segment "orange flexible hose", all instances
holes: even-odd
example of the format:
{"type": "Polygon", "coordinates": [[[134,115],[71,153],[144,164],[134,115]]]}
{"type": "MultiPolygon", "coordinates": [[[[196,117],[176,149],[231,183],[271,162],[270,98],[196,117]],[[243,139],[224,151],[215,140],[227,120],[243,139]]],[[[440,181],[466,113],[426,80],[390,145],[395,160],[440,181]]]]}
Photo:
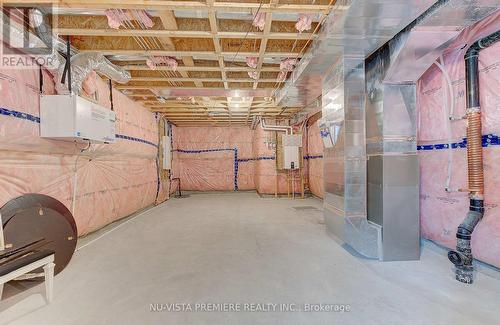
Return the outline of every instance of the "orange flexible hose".
{"type": "Polygon", "coordinates": [[[481,123],[481,112],[471,112],[467,114],[467,150],[468,172],[469,192],[470,190],[472,196],[481,196],[484,192],[484,181],[483,158],[482,144],[481,123]]]}

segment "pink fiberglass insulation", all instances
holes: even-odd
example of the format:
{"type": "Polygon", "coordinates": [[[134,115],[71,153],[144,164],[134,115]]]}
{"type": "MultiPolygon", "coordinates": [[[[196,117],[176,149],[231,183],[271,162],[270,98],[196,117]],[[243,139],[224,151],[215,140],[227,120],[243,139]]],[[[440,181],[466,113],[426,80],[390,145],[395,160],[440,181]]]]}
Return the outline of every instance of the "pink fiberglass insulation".
{"type": "Polygon", "coordinates": [[[310,30],[311,29],[313,14],[299,14],[298,17],[297,23],[295,24],[295,28],[301,33],[306,30],[310,30]]]}
{"type": "Polygon", "coordinates": [[[323,143],[321,138],[319,129],[318,124],[318,120],[308,127],[307,152],[307,164],[308,176],[309,188],[312,193],[316,196],[322,198],[323,196],[323,143]]]}
{"type": "MultiPolygon", "coordinates": [[[[173,132],[173,177],[181,177],[182,190],[213,191],[211,190],[224,191],[235,190],[235,158],[252,158],[252,129],[241,127],[174,127],[173,132]]],[[[252,179],[253,171],[251,162],[241,164],[241,169],[237,169],[237,189],[250,189],[254,188],[252,179]]]]}
{"type": "Polygon", "coordinates": [[[295,65],[297,61],[296,59],[287,58],[280,61],[280,70],[282,71],[291,72],[294,68],[295,65]]]}
{"type": "Polygon", "coordinates": [[[254,17],[252,23],[253,26],[258,28],[259,30],[263,31],[265,26],[266,17],[266,13],[262,12],[258,12],[254,17]]]}
{"type": "MultiPolygon", "coordinates": [[[[274,194],[276,190],[276,177],[278,177],[278,193],[287,193],[286,173],[276,171],[275,151],[265,143],[271,135],[259,127],[254,131],[247,127],[175,127],[173,131],[173,177],[180,177],[183,190],[209,191],[214,190],[224,191],[241,190],[256,190],[262,194],[274,194]]],[[[300,191],[300,182],[296,181],[294,185],[296,193],[300,191]]],[[[315,194],[319,196],[319,189],[315,194]]],[[[314,183],[320,182],[318,178],[314,183]]],[[[315,186],[315,191],[320,188],[315,186]]]]}
{"type": "Polygon", "coordinates": [[[107,18],[109,27],[114,29],[118,29],[122,26],[126,26],[127,24],[131,24],[131,21],[134,20],[140,24],[147,28],[151,28],[155,25],[148,13],[144,10],[138,10],[116,9],[108,9],[104,11],[107,18]]]}
{"type": "Polygon", "coordinates": [[[258,57],[247,57],[246,59],[246,63],[248,67],[256,69],[258,65],[258,57]]]}
{"type": "MultiPolygon", "coordinates": [[[[419,132],[418,132],[421,181],[420,189],[421,223],[422,236],[453,249],[456,244],[455,234],[458,226],[464,218],[468,210],[468,194],[463,192],[448,193],[444,191],[447,173],[448,159],[448,150],[422,146],[424,145],[447,144],[449,138],[446,125],[444,96],[446,96],[446,86],[442,72],[433,65],[418,81],[419,132]]],[[[500,157],[500,147],[496,138],[500,133],[500,43],[481,51],[479,61],[480,94],[483,128],[483,134],[492,141],[484,150],[485,188],[485,215],[474,231],[472,238],[472,249],[475,258],[500,268],[500,197],[497,193],[500,183],[500,175],[495,169],[500,157]]],[[[444,54],[445,68],[452,80],[453,94],[456,100],[454,115],[462,117],[465,113],[465,79],[464,55],[467,48],[465,46],[500,29],[500,11],[463,32],[444,54]]],[[[465,144],[463,148],[452,149],[452,166],[451,189],[467,189],[467,162],[465,144]]],[[[466,133],[466,122],[462,120],[451,122],[451,142],[460,144],[466,133]]]]}
{"type": "Polygon", "coordinates": [[[158,66],[165,66],[170,68],[175,71],[178,67],[178,63],[175,57],[165,56],[153,56],[146,60],[146,62],[147,66],[152,70],[156,70],[158,66]]]}
{"type": "MultiPolygon", "coordinates": [[[[275,149],[270,147],[266,144],[272,137],[269,132],[262,129],[259,125],[254,132],[253,147],[255,157],[257,158],[255,166],[255,183],[257,191],[262,194],[273,194],[276,192],[279,194],[285,194],[289,192],[287,181],[287,171],[276,171],[275,149]]],[[[299,177],[300,175],[298,171],[294,171],[292,176],[297,179],[294,183],[293,188],[297,194],[300,192],[300,184],[299,177]]],[[[269,122],[270,124],[274,124],[274,122],[269,122]]]]}
{"type": "Polygon", "coordinates": [[[98,77],[96,72],[94,71],[92,71],[87,77],[84,81],[82,86],[85,93],[91,96],[95,94],[97,90],[97,79],[98,77]]]}
{"type": "Polygon", "coordinates": [[[109,27],[115,29],[119,29],[122,24],[122,15],[118,10],[112,9],[108,9],[104,11],[107,18],[108,24],[109,27]]]}
{"type": "MultiPolygon", "coordinates": [[[[155,202],[157,183],[156,159],[157,127],[154,115],[116,90],[113,91],[114,106],[117,116],[116,133],[129,139],[118,139],[112,144],[93,144],[85,153],[80,151],[88,146],[64,141],[44,139],[39,136],[39,69],[33,70],[0,70],[0,105],[2,113],[0,117],[0,195],[0,206],[12,199],[26,193],[42,193],[56,198],[72,210],[73,192],[76,179],[76,194],[74,204],[74,215],[78,228],[78,235],[84,235],[113,221],[131,214],[155,202]]],[[[110,107],[108,85],[97,77],[96,83],[97,89],[96,94],[101,105],[110,107]]],[[[54,94],[54,87],[51,77],[44,71],[44,94],[54,94]]],[[[162,185],[160,200],[165,199],[166,194],[162,185]]]]}

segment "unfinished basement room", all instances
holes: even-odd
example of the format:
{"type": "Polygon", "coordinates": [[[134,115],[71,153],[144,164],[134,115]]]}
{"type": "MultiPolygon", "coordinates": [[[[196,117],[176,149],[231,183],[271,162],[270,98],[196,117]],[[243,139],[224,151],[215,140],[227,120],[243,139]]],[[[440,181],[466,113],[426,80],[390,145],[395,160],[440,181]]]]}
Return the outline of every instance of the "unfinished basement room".
{"type": "Polygon", "coordinates": [[[410,324],[500,324],[500,171],[500,64],[500,0],[0,0],[0,325],[78,325],[171,324],[175,325],[410,324]]]}

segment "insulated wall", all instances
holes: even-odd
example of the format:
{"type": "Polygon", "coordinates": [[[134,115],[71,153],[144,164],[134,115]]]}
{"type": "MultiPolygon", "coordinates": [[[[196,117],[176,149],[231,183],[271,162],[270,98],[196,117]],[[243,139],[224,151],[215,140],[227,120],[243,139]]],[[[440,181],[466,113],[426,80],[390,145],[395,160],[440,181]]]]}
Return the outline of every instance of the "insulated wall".
{"type": "MultiPolygon", "coordinates": [[[[467,164],[465,135],[466,131],[466,120],[448,122],[449,110],[445,101],[447,84],[443,74],[437,67],[433,66],[418,81],[419,130],[418,134],[421,177],[420,202],[421,210],[421,228],[422,236],[453,249],[456,244],[456,230],[468,211],[469,204],[467,192],[456,192],[448,193],[444,190],[448,171],[448,160],[451,155],[451,180],[450,187],[455,190],[460,189],[467,189],[467,164]],[[451,142],[451,153],[447,148],[451,142]]],[[[485,215],[474,231],[472,238],[472,248],[474,257],[500,268],[500,197],[497,192],[500,187],[500,175],[496,169],[500,159],[500,142],[498,138],[500,131],[500,43],[480,52],[479,62],[480,94],[483,128],[483,141],[485,180],[485,215]]],[[[464,56],[467,45],[500,29],[500,13],[497,13],[463,32],[444,54],[445,69],[450,76],[455,100],[454,116],[463,116],[465,112],[465,73],[464,56]]]]}
{"type": "MultiPolygon", "coordinates": [[[[275,149],[270,143],[274,140],[274,132],[264,131],[260,126],[253,130],[248,127],[173,127],[173,177],[180,177],[183,190],[210,191],[256,190],[261,194],[287,193],[287,183],[286,173],[276,171],[275,149]]],[[[317,126],[313,126],[310,135],[310,146],[314,152],[314,156],[310,156],[304,150],[304,161],[312,166],[308,174],[304,173],[304,177],[312,176],[310,180],[311,191],[317,196],[322,197],[322,164],[317,162],[321,157],[320,150],[322,146],[317,126]]],[[[297,179],[293,185],[296,192],[300,192],[300,183],[297,179]]]]}
{"type": "MultiPolygon", "coordinates": [[[[253,141],[255,168],[255,183],[257,192],[262,194],[287,193],[287,177],[285,173],[276,170],[275,150],[273,146],[268,145],[269,142],[276,142],[275,133],[263,130],[259,125],[254,132],[253,141]]],[[[295,189],[300,189],[300,183],[295,181],[295,189]]]]}
{"type": "Polygon", "coordinates": [[[322,198],[323,196],[323,145],[318,125],[318,120],[308,127],[307,138],[307,143],[306,164],[308,172],[308,183],[310,191],[316,196],[322,198]]]}
{"type": "Polygon", "coordinates": [[[180,177],[183,190],[214,191],[225,191],[241,189],[254,189],[253,174],[254,162],[237,163],[239,158],[251,158],[253,150],[252,145],[252,130],[248,128],[238,127],[173,127],[173,177],[180,177]]]}
{"type": "MultiPolygon", "coordinates": [[[[78,227],[78,234],[83,235],[130,214],[155,202],[158,184],[156,163],[157,147],[157,123],[154,115],[116,90],[113,91],[114,107],[117,117],[116,131],[117,141],[113,144],[93,144],[89,146],[85,143],[76,144],[72,142],[44,139],[39,136],[40,121],[39,114],[39,70],[10,70],[0,70],[0,206],[12,199],[27,193],[39,193],[51,196],[62,202],[72,211],[78,227]]],[[[104,107],[110,107],[108,86],[98,78],[96,82],[98,90],[98,100],[104,107]]],[[[44,73],[44,94],[54,94],[52,78],[48,73],[44,73]]],[[[166,195],[161,185],[158,200],[164,200],[166,195]]]]}

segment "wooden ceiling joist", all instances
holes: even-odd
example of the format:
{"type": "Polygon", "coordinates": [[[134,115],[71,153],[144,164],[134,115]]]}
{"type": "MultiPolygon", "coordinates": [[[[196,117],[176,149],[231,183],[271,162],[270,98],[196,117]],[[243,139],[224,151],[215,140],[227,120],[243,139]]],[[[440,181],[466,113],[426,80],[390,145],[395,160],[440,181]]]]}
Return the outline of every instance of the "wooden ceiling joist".
{"type": "MultiPolygon", "coordinates": [[[[312,2],[289,0],[244,1],[216,0],[190,1],[153,0],[0,0],[7,5],[51,4],[55,7],[64,8],[59,20],[54,20],[53,32],[61,36],[72,36],[72,45],[80,52],[97,52],[107,56],[114,63],[131,72],[132,77],[129,83],[114,85],[124,94],[154,112],[164,115],[176,125],[184,126],[207,125],[213,126],[248,125],[253,116],[272,117],[281,120],[289,118],[302,108],[279,107],[270,97],[240,98],[219,96],[226,94],[234,94],[239,89],[261,96],[270,96],[276,91],[280,60],[286,58],[300,58],[316,35],[307,31],[299,33],[294,29],[296,15],[284,15],[277,21],[277,14],[315,13],[320,18],[329,13],[330,7],[325,1],[312,2]],[[107,20],[102,11],[83,14],[81,9],[95,10],[111,8],[149,10],[154,24],[150,29],[133,21],[117,29],[109,28],[107,20]],[[152,69],[144,63],[156,56],[174,57],[179,64],[176,68],[159,65],[152,69]],[[252,25],[250,17],[258,12],[266,13],[265,24],[262,32],[252,25]],[[156,95],[158,89],[169,91],[182,90],[183,98],[161,98],[156,95]],[[201,11],[202,15],[191,18],[184,16],[176,17],[177,10],[201,11]],[[246,14],[244,19],[234,19],[222,18],[221,12],[246,14]],[[245,60],[249,57],[257,57],[257,68],[247,67],[245,60]],[[230,106],[235,101],[241,100],[242,106],[230,106]],[[256,72],[256,79],[252,79],[248,72],[256,72]],[[198,96],[207,93],[208,97],[198,96]],[[220,89],[232,89],[227,92],[220,89]]],[[[312,30],[316,31],[318,23],[314,21],[312,30]]]]}
{"type": "Polygon", "coordinates": [[[224,52],[218,53],[210,51],[177,51],[155,50],[139,50],[117,49],[96,49],[90,50],[84,49],[79,52],[86,53],[92,53],[96,52],[108,56],[116,55],[131,56],[166,56],[179,57],[188,56],[208,58],[218,58],[221,56],[231,58],[235,56],[241,57],[258,56],[262,55],[263,58],[275,58],[302,57],[295,52],[268,52],[264,53],[256,52],[224,52]]]}
{"type": "MultiPolygon", "coordinates": [[[[217,72],[222,70],[218,67],[214,66],[207,67],[209,66],[179,66],[174,70],[179,71],[204,71],[209,72],[207,71],[217,72]]],[[[151,68],[146,65],[124,65],[123,68],[130,71],[139,71],[143,70],[147,71],[151,71],[151,68]]],[[[252,71],[255,70],[246,66],[234,67],[230,67],[226,66],[222,69],[228,72],[232,71],[233,72],[245,72],[252,71]]],[[[280,70],[279,66],[274,66],[272,67],[262,67],[261,70],[263,72],[279,72],[280,70]]],[[[164,66],[156,67],[155,71],[173,71],[174,69],[164,66]]]]}
{"type": "Polygon", "coordinates": [[[187,77],[179,78],[173,78],[151,77],[132,77],[131,81],[140,81],[163,82],[163,81],[170,82],[196,82],[194,83],[203,82],[221,82],[219,81],[228,82],[269,82],[271,83],[276,81],[276,79],[260,79],[256,80],[249,78],[234,79],[230,78],[229,79],[223,78],[191,78],[187,77]]]}
{"type": "MultiPolygon", "coordinates": [[[[158,16],[159,16],[163,26],[163,28],[170,30],[177,30],[178,28],[175,16],[172,10],[163,10],[158,12],[158,16]]],[[[165,49],[170,50],[175,50],[176,48],[174,43],[171,38],[164,35],[155,35],[163,45],[165,49]]],[[[193,59],[189,56],[183,56],[182,60],[185,66],[194,66],[193,59]]],[[[190,77],[188,71],[178,71],[183,78],[187,79],[190,77]]],[[[196,81],[194,83],[196,87],[203,87],[202,82],[196,81]]],[[[135,35],[131,34],[134,36],[142,36],[140,35],[135,35]]]]}
{"type": "MultiPolygon", "coordinates": [[[[132,36],[155,37],[166,37],[189,38],[212,38],[214,34],[209,31],[162,30],[126,29],[104,29],[70,28],[57,28],[53,31],[62,36],[70,35],[75,36],[102,36],[109,37],[132,36]]],[[[253,39],[289,39],[293,40],[297,39],[302,40],[307,40],[313,36],[309,33],[294,33],[276,32],[265,35],[264,33],[256,32],[249,32],[246,38],[253,39]]],[[[219,38],[236,39],[244,38],[246,34],[245,32],[225,32],[217,31],[215,36],[219,38]]]]}
{"type": "Polygon", "coordinates": [[[200,1],[172,1],[164,0],[160,1],[150,0],[89,0],[2,0],[2,3],[9,5],[16,5],[51,4],[56,7],[65,8],[109,9],[109,8],[132,9],[169,10],[189,9],[196,10],[208,10],[213,7],[215,11],[242,12],[255,12],[260,7],[260,11],[265,12],[274,12],[295,13],[299,12],[308,13],[324,13],[328,11],[329,5],[303,4],[282,4],[277,6],[273,6],[265,3],[261,5],[255,2],[214,2],[212,6],[200,1]]]}

